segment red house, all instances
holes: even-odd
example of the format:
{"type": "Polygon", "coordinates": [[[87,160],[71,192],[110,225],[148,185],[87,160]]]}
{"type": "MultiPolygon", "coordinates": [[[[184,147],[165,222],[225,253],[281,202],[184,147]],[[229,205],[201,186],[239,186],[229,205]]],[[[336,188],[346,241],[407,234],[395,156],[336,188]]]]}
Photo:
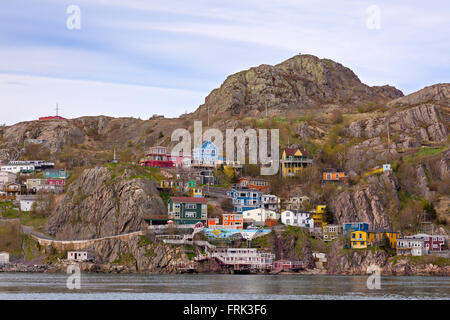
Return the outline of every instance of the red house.
{"type": "Polygon", "coordinates": [[[175,167],[175,162],[171,160],[170,159],[168,152],[166,147],[158,146],[150,148],[150,152],[146,154],[145,158],[141,161],[140,165],[146,167],[163,168],[170,168],[175,167]]]}
{"type": "Polygon", "coordinates": [[[291,270],[295,270],[304,269],[304,264],[302,261],[282,260],[278,260],[274,262],[274,269],[291,270]]]}
{"type": "Polygon", "coordinates": [[[427,248],[430,252],[437,251],[445,251],[449,249],[446,245],[445,238],[444,236],[436,235],[419,234],[414,237],[422,238],[424,241],[424,246],[426,250],[427,248]]]}
{"type": "Polygon", "coordinates": [[[39,121],[46,120],[67,120],[66,118],[59,116],[49,116],[45,117],[39,117],[38,119],[39,121]]]}
{"type": "Polygon", "coordinates": [[[65,184],[65,179],[46,179],[46,183],[47,185],[51,185],[64,186],[65,184]]]}

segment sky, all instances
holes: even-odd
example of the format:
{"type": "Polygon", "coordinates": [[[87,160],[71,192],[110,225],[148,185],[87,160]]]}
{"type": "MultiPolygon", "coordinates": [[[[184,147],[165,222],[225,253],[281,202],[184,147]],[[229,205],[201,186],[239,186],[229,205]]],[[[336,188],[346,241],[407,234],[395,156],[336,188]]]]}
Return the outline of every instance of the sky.
{"type": "Polygon", "coordinates": [[[407,94],[436,83],[450,82],[450,1],[430,1],[273,0],[182,0],[39,0],[1,0],[0,5],[0,92],[1,124],[12,124],[54,114],[57,103],[60,115],[69,118],[99,115],[147,119],[156,114],[172,117],[196,110],[211,90],[220,86],[228,75],[262,64],[277,64],[299,53],[332,59],[353,70],[361,81],[369,85],[393,85],[407,94]]]}

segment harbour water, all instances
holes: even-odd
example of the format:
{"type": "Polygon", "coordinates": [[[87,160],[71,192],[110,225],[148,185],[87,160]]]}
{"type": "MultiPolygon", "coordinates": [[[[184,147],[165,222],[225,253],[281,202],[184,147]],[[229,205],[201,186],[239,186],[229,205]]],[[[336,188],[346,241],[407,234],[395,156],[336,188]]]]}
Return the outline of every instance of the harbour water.
{"type": "Polygon", "coordinates": [[[0,299],[48,299],[52,300],[73,299],[79,300],[106,299],[127,299],[131,300],[152,299],[175,300],[182,299],[193,300],[224,299],[228,300],[237,299],[267,299],[271,300],[282,299],[419,299],[450,299],[450,277],[381,277],[381,289],[368,289],[366,284],[368,276],[297,275],[233,275],[211,274],[157,275],[127,274],[81,274],[80,289],[68,289],[66,283],[69,275],[63,274],[29,273],[0,273],[0,299]]]}

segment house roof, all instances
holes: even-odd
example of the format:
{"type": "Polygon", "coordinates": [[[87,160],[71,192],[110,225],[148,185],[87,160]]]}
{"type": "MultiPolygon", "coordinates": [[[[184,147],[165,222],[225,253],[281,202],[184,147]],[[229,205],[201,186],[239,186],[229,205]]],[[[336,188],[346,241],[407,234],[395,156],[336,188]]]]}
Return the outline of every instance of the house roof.
{"type": "Polygon", "coordinates": [[[202,197],[198,198],[188,197],[171,197],[172,201],[174,202],[191,203],[207,203],[207,199],[202,197]]]}
{"type": "Polygon", "coordinates": [[[298,149],[299,151],[300,149],[300,153],[301,152],[303,156],[308,156],[308,154],[306,150],[305,149],[295,148],[284,148],[284,152],[285,151],[287,156],[294,156],[298,149]]]}

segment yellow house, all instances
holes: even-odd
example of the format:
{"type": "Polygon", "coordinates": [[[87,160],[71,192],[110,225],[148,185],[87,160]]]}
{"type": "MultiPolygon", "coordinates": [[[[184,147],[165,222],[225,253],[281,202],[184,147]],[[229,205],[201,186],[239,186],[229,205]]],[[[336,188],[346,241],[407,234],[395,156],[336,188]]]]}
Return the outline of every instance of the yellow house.
{"type": "Polygon", "coordinates": [[[384,236],[386,236],[390,244],[391,248],[396,248],[397,243],[397,239],[401,238],[399,232],[387,230],[384,230],[380,231],[368,232],[368,242],[371,246],[377,243],[381,243],[383,240],[384,236]]]}
{"type": "Polygon", "coordinates": [[[202,190],[201,188],[191,187],[190,186],[188,193],[189,196],[192,197],[197,198],[201,198],[202,196],[202,190]]]}
{"type": "Polygon", "coordinates": [[[308,154],[307,154],[306,150],[297,148],[284,148],[282,153],[281,166],[281,172],[283,177],[295,176],[299,172],[308,165],[312,163],[312,160],[308,158],[308,154]]]}
{"type": "Polygon", "coordinates": [[[364,231],[355,231],[351,233],[351,248],[354,249],[362,249],[367,248],[368,242],[368,233],[364,231]]]}
{"type": "Polygon", "coordinates": [[[327,225],[328,224],[325,220],[325,216],[324,218],[325,213],[326,205],[317,205],[316,208],[315,212],[310,213],[310,217],[314,220],[314,226],[317,227],[323,227],[327,225]]]}

